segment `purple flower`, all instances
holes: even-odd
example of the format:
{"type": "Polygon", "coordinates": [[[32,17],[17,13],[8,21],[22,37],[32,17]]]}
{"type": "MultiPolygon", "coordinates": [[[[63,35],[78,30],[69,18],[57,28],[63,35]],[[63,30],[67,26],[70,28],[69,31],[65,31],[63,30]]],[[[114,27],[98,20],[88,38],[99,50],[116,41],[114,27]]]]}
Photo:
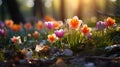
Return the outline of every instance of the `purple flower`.
{"type": "Polygon", "coordinates": [[[85,36],[89,39],[90,39],[92,34],[90,33],[85,36]]]}
{"type": "Polygon", "coordinates": [[[3,28],[4,26],[4,24],[1,20],[0,22],[0,28],[3,28]]]}
{"type": "Polygon", "coordinates": [[[59,29],[61,30],[57,30],[54,32],[55,34],[58,38],[62,38],[64,36],[65,32],[63,29],[59,29]]]}
{"type": "Polygon", "coordinates": [[[54,27],[54,23],[52,22],[45,22],[45,26],[49,29],[52,30],[54,27]]]}
{"type": "Polygon", "coordinates": [[[106,24],[104,22],[100,21],[96,23],[96,26],[98,30],[102,30],[106,28],[106,24]]]}
{"type": "Polygon", "coordinates": [[[5,35],[5,30],[4,29],[0,29],[0,35],[3,36],[5,35]]]}

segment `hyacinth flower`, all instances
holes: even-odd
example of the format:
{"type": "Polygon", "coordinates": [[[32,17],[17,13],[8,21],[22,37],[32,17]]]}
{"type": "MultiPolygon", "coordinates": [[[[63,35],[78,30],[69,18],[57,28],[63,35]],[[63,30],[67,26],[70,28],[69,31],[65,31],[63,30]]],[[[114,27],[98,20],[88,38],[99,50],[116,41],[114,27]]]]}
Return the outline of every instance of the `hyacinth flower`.
{"type": "Polygon", "coordinates": [[[92,28],[90,28],[85,24],[84,24],[81,29],[81,31],[84,35],[88,35],[90,33],[91,29],[92,28]]]}
{"type": "Polygon", "coordinates": [[[52,22],[45,22],[45,26],[50,30],[52,30],[54,27],[54,23],[52,22]]]}
{"type": "Polygon", "coordinates": [[[110,17],[108,17],[106,21],[105,20],[105,25],[106,23],[107,27],[111,27],[115,25],[116,24],[114,19],[113,19],[110,17]]]}
{"type": "Polygon", "coordinates": [[[102,30],[106,28],[106,24],[104,22],[100,21],[99,20],[96,24],[96,26],[98,30],[102,30]]]}
{"type": "Polygon", "coordinates": [[[21,37],[19,36],[13,36],[13,38],[11,38],[11,41],[15,44],[21,44],[22,42],[21,41],[21,37]]]}
{"type": "Polygon", "coordinates": [[[80,26],[82,22],[82,20],[79,20],[77,16],[75,16],[71,19],[67,19],[67,23],[68,23],[70,29],[78,29],[80,26]]]}
{"type": "Polygon", "coordinates": [[[6,33],[4,29],[0,29],[0,34],[1,36],[5,36],[6,33]]]}
{"type": "Polygon", "coordinates": [[[48,38],[47,40],[52,44],[50,45],[51,47],[53,43],[56,42],[57,38],[58,39],[55,34],[50,34],[49,33],[48,38]]]}

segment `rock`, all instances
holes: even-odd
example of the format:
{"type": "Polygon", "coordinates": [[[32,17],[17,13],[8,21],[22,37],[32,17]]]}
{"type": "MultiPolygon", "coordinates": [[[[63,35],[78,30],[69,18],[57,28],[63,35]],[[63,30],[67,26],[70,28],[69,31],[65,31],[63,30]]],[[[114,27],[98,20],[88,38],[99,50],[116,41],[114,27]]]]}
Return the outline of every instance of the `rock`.
{"type": "Polygon", "coordinates": [[[63,54],[63,55],[68,56],[72,56],[73,55],[73,51],[69,49],[64,49],[63,54]]]}
{"type": "Polygon", "coordinates": [[[62,58],[58,58],[55,64],[55,67],[69,67],[67,65],[62,58]]]}
{"type": "Polygon", "coordinates": [[[26,55],[28,59],[32,59],[32,57],[33,53],[31,49],[28,49],[28,51],[26,55]]]}
{"type": "Polygon", "coordinates": [[[94,63],[88,63],[84,65],[86,66],[84,67],[95,67],[94,63]]]}

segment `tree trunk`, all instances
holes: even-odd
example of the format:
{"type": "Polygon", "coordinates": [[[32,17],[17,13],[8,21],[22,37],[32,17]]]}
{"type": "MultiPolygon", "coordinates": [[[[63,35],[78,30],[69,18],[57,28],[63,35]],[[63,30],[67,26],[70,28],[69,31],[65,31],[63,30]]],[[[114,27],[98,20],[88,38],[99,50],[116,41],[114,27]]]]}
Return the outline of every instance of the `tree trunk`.
{"type": "Polygon", "coordinates": [[[20,12],[19,7],[16,0],[6,0],[6,5],[7,3],[8,10],[10,14],[11,18],[15,23],[16,24],[18,24],[22,22],[23,23],[25,23],[25,20],[20,12]]]}

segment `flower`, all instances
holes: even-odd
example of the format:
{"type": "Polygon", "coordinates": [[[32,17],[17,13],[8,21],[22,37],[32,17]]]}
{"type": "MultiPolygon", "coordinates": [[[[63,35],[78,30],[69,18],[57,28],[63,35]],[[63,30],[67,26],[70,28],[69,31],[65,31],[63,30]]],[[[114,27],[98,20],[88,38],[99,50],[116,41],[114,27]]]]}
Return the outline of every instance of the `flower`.
{"type": "Polygon", "coordinates": [[[29,37],[31,37],[31,34],[29,33],[26,35],[29,37]]]}
{"type": "Polygon", "coordinates": [[[45,22],[45,26],[49,29],[52,30],[54,27],[54,23],[52,22],[45,22]]]}
{"type": "Polygon", "coordinates": [[[106,28],[106,24],[104,22],[100,21],[99,20],[96,24],[97,29],[100,30],[104,30],[102,29],[106,28]]]}
{"type": "Polygon", "coordinates": [[[58,30],[57,31],[56,29],[55,34],[58,38],[62,38],[64,35],[65,31],[62,29],[58,30]]]}
{"type": "Polygon", "coordinates": [[[84,24],[81,29],[81,31],[84,35],[88,35],[90,33],[91,29],[92,28],[90,28],[85,24],[84,24]]]}
{"type": "Polygon", "coordinates": [[[0,28],[3,28],[4,26],[4,24],[1,20],[0,22],[0,28]]]}
{"type": "Polygon", "coordinates": [[[115,20],[110,17],[109,16],[105,22],[108,27],[110,27],[114,25],[115,25],[115,20]]]}
{"type": "Polygon", "coordinates": [[[48,16],[45,16],[45,21],[55,21],[52,17],[48,16]]]}
{"type": "Polygon", "coordinates": [[[92,34],[93,33],[90,33],[85,36],[89,39],[90,39],[92,34]]]}
{"type": "Polygon", "coordinates": [[[13,36],[13,38],[11,38],[11,41],[14,43],[21,44],[22,42],[21,41],[21,37],[19,36],[13,36]]]}
{"type": "Polygon", "coordinates": [[[27,22],[24,26],[26,30],[27,29],[28,30],[32,28],[32,27],[31,23],[27,22]]]}
{"type": "Polygon", "coordinates": [[[48,35],[48,40],[50,43],[54,43],[57,39],[56,35],[55,34],[52,34],[48,35]]]}
{"type": "Polygon", "coordinates": [[[15,32],[19,31],[19,29],[20,31],[22,27],[21,24],[13,24],[11,27],[11,29],[15,32]]]}
{"type": "Polygon", "coordinates": [[[38,31],[34,31],[33,36],[34,38],[38,38],[39,36],[39,32],[38,31]]]}
{"type": "Polygon", "coordinates": [[[6,33],[4,29],[0,29],[0,34],[1,36],[5,36],[6,33]]]}
{"type": "Polygon", "coordinates": [[[5,22],[6,26],[8,26],[10,29],[14,23],[12,20],[6,20],[5,22]]]}
{"type": "Polygon", "coordinates": [[[78,29],[82,22],[82,20],[79,20],[77,16],[75,16],[71,19],[68,19],[67,22],[69,26],[69,28],[74,29],[78,29]]]}
{"type": "Polygon", "coordinates": [[[54,22],[54,29],[59,29],[60,25],[58,22],[54,22]]]}
{"type": "Polygon", "coordinates": [[[38,21],[36,25],[37,29],[40,30],[43,28],[43,24],[42,21],[38,21]]]}

